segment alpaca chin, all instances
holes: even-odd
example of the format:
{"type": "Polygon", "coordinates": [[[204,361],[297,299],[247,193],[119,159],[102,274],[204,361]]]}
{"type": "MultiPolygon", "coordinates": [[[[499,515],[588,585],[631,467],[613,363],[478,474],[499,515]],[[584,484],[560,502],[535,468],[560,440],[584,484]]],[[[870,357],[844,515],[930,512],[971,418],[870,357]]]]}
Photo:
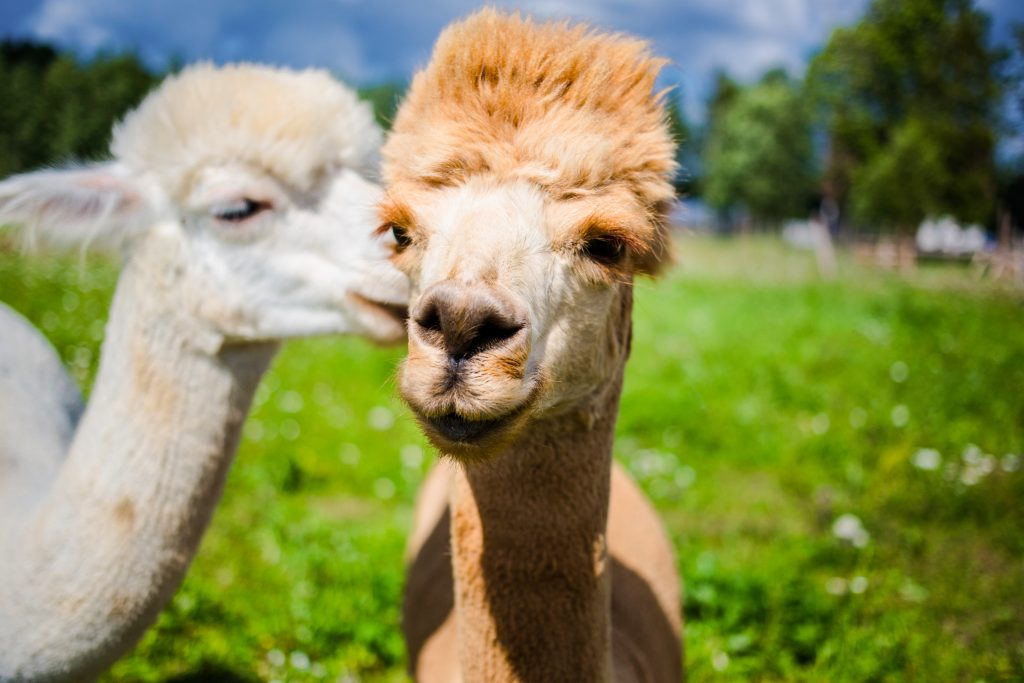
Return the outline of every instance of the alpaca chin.
{"type": "Polygon", "coordinates": [[[517,439],[524,427],[531,419],[540,394],[538,385],[524,404],[501,417],[481,420],[467,418],[454,411],[430,417],[416,411],[416,417],[429,440],[442,454],[465,464],[483,462],[502,452],[517,439]]]}

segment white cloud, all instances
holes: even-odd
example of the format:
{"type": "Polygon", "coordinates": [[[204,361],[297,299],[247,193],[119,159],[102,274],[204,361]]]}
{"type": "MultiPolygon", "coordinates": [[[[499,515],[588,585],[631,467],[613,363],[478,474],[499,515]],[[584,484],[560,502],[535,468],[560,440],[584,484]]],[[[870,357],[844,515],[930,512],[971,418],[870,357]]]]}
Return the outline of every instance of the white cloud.
{"type": "Polygon", "coordinates": [[[91,51],[102,48],[113,40],[110,32],[100,23],[95,20],[96,16],[95,8],[75,0],[52,0],[43,5],[40,12],[31,22],[35,35],[44,39],[62,42],[70,35],[75,35],[77,42],[84,48],[91,51]]]}

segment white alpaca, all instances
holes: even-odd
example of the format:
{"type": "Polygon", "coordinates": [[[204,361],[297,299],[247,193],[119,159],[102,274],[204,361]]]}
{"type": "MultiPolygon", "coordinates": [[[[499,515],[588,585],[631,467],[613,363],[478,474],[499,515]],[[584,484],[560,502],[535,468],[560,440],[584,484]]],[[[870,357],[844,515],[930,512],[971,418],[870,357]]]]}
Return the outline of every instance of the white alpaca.
{"type": "Polygon", "coordinates": [[[117,246],[124,257],[91,399],[79,420],[80,400],[51,347],[31,326],[4,306],[0,313],[0,681],[84,680],[101,672],[135,643],[179,585],[218,500],[255,387],[283,338],[324,333],[356,333],[393,341],[405,334],[398,310],[407,297],[405,279],[383,259],[389,249],[371,234],[379,189],[363,177],[376,167],[380,133],[367,106],[323,72],[298,73],[253,66],[197,66],[169,79],[113,130],[113,162],[17,176],[0,183],[0,223],[19,223],[51,241],[117,246]]]}

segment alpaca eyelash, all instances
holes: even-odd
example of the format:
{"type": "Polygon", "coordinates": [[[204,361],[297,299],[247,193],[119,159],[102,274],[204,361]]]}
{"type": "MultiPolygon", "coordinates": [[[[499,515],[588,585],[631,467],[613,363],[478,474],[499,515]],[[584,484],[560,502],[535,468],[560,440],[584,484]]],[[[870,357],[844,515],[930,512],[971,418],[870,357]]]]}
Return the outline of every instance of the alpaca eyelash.
{"type": "Polygon", "coordinates": [[[211,206],[210,213],[218,220],[229,223],[240,223],[255,215],[271,208],[270,202],[256,200],[249,198],[240,199],[217,203],[211,206]]]}
{"type": "Polygon", "coordinates": [[[396,247],[398,251],[402,251],[413,243],[407,228],[392,222],[389,226],[396,243],[396,247]]]}
{"type": "Polygon", "coordinates": [[[581,254],[598,263],[609,266],[613,266],[619,263],[626,253],[626,245],[621,239],[613,235],[605,234],[584,239],[580,249],[581,254]]]}

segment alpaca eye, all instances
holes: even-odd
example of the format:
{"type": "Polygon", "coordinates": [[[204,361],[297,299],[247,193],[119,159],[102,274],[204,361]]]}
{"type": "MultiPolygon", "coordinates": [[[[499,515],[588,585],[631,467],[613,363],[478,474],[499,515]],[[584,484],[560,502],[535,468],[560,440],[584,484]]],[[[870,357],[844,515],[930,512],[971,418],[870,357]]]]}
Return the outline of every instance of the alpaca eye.
{"type": "Polygon", "coordinates": [[[213,205],[210,209],[210,213],[217,219],[221,221],[233,223],[239,223],[271,207],[268,202],[259,201],[248,198],[241,199],[220,203],[213,205]]]}
{"type": "Polygon", "coordinates": [[[621,260],[625,252],[625,245],[621,240],[613,236],[606,235],[589,238],[583,245],[582,252],[586,257],[599,263],[606,265],[615,265],[621,260]]]}
{"type": "Polygon", "coordinates": [[[408,233],[408,229],[396,224],[391,224],[391,231],[396,241],[398,249],[401,250],[409,246],[412,242],[412,240],[408,233]]]}

